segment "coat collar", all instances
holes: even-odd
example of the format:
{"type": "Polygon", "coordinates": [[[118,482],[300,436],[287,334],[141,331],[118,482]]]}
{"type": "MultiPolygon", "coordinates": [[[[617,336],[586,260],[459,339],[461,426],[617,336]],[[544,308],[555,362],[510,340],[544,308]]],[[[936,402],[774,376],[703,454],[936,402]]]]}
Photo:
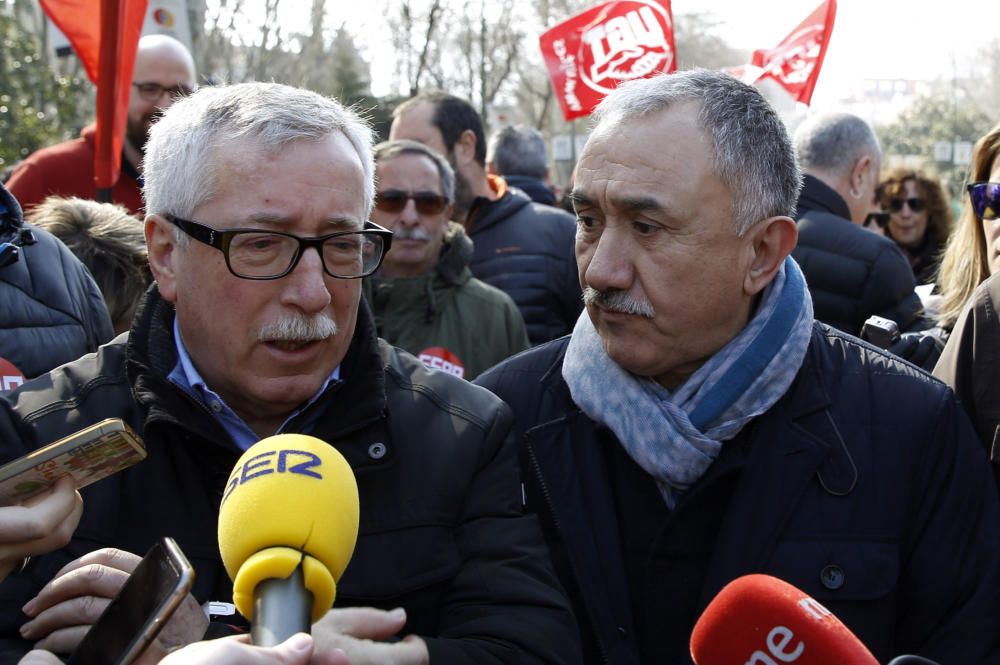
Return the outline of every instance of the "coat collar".
{"type": "Polygon", "coordinates": [[[850,210],[843,198],[832,188],[814,176],[806,174],[803,179],[803,186],[796,207],[796,220],[812,209],[827,212],[842,218],[850,223],[850,210]]]}
{"type": "MultiPolygon", "coordinates": [[[[299,424],[312,421],[311,415],[320,410],[323,414],[310,434],[336,446],[355,470],[376,464],[389,463],[393,457],[385,418],[387,409],[384,362],[368,304],[362,299],[359,306],[355,333],[341,366],[341,381],[332,382],[321,397],[289,424],[287,431],[297,431],[299,424]],[[370,438],[384,445],[376,459],[369,452],[370,438]],[[365,428],[364,436],[354,443],[355,433],[365,428]]],[[[174,307],[160,296],[154,282],[144,297],[135,317],[127,344],[126,367],[134,398],[145,413],[145,426],[155,428],[165,424],[181,428],[210,441],[229,442],[229,437],[208,411],[167,380],[167,376],[177,363],[176,347],[173,338],[174,307]]]]}

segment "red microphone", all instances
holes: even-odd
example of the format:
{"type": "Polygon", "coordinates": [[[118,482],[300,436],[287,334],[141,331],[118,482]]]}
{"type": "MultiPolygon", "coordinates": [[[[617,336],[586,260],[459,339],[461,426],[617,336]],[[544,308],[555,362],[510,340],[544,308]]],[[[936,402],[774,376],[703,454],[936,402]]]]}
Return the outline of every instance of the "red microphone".
{"type": "Polygon", "coordinates": [[[756,574],[737,578],[719,592],[696,623],[690,642],[691,655],[696,665],[782,665],[790,663],[797,665],[878,665],[878,661],[853,633],[828,610],[808,595],[790,584],[771,576],[756,574]]]}

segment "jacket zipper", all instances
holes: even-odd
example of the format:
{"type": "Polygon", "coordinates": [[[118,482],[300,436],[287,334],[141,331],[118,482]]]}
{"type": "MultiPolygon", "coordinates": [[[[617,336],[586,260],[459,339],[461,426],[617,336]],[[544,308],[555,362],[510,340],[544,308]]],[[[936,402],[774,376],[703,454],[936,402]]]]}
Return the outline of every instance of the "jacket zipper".
{"type": "MultiPolygon", "coordinates": [[[[541,489],[544,500],[556,531],[562,540],[562,530],[557,517],[551,495],[544,480],[543,475],[534,450],[529,440],[526,444],[527,451],[538,482],[541,489]]],[[[608,650],[600,630],[596,625],[597,631],[596,636],[602,662],[606,665],[610,665],[611,661],[608,655],[608,650]]],[[[581,590],[581,597],[585,593],[581,590]]]]}

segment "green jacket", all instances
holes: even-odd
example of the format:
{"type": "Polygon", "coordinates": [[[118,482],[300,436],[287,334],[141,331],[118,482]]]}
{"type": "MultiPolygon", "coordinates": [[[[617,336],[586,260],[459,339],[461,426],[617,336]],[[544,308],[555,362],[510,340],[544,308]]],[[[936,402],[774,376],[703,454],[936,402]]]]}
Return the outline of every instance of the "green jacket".
{"type": "Polygon", "coordinates": [[[378,335],[391,344],[412,353],[430,366],[447,371],[470,380],[501,361],[529,347],[526,329],[519,310],[507,294],[473,277],[468,267],[473,248],[472,242],[459,225],[450,222],[435,270],[419,277],[395,278],[372,277],[365,280],[364,292],[374,314],[378,335]]]}

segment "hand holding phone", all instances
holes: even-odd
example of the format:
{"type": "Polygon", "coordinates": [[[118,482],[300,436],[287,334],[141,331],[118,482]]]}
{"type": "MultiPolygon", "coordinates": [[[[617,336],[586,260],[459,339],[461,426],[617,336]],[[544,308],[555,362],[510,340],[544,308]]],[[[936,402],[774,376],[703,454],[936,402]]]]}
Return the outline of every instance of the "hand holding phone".
{"type": "Polygon", "coordinates": [[[73,481],[75,488],[79,489],[141,461],[146,455],[145,444],[121,419],[111,418],[100,422],[31,452],[0,467],[0,505],[11,505],[19,503],[49,488],[62,477],[69,476],[73,481]]]}
{"type": "Polygon", "coordinates": [[[32,497],[20,506],[0,507],[0,581],[29,556],[48,552],[63,546],[69,542],[82,514],[82,500],[71,479],[64,477],[55,484],[50,492],[32,497]]]}
{"type": "MultiPolygon", "coordinates": [[[[128,579],[72,653],[68,665],[131,665],[146,650],[171,618],[177,608],[188,598],[194,579],[194,570],[172,538],[164,538],[153,546],[132,572],[128,579]]],[[[193,600],[193,611],[201,617],[199,639],[203,634],[208,621],[197,604],[193,600]]],[[[157,660],[164,655],[158,653],[157,660]]]]}

